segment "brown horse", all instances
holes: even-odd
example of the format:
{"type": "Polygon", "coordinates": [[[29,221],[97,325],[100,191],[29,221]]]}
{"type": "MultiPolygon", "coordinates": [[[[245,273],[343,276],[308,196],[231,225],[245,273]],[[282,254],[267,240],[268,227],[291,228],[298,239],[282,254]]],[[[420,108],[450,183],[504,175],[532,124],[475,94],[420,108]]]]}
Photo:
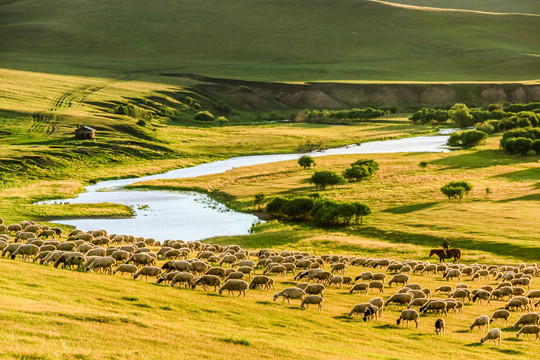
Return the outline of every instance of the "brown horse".
{"type": "Polygon", "coordinates": [[[444,259],[449,259],[454,258],[454,263],[460,261],[461,255],[461,250],[456,248],[457,249],[448,249],[446,252],[446,256],[443,249],[431,249],[429,257],[430,256],[436,255],[440,258],[440,262],[444,262],[444,259]]]}

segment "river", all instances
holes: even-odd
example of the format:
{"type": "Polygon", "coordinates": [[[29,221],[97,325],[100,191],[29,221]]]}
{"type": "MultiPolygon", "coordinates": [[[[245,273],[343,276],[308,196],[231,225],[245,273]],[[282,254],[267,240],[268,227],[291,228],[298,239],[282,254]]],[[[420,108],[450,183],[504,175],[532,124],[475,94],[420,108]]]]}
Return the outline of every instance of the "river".
{"type": "MultiPolygon", "coordinates": [[[[136,215],[130,218],[105,218],[65,219],[51,220],[51,222],[73,226],[85,231],[93,229],[104,229],[111,233],[150,237],[160,241],[165,239],[200,240],[216,236],[239,235],[248,234],[251,226],[259,221],[256,217],[250,214],[238,213],[215,201],[205,194],[193,192],[182,192],[147,190],[127,190],[125,186],[141,181],[160,179],[189,178],[225,172],[234,168],[296,159],[305,154],[278,154],[274,155],[243,156],[170,171],[165,173],[135,178],[105,181],[87,186],[84,192],[72,199],[52,200],[41,203],[96,203],[107,202],[123,204],[133,207],[136,215]]],[[[313,157],[349,154],[362,154],[408,152],[450,152],[445,143],[453,129],[444,129],[438,134],[392,140],[368,142],[358,145],[353,145],[307,154],[313,157]]]]}

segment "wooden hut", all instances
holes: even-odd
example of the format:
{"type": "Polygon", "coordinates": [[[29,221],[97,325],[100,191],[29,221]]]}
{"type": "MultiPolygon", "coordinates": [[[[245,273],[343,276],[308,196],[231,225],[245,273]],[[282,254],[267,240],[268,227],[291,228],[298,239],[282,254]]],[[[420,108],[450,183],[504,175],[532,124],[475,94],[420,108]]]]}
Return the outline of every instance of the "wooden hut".
{"type": "Polygon", "coordinates": [[[95,134],[96,130],[88,126],[79,126],[75,131],[75,138],[78,139],[95,139],[95,134]]]}

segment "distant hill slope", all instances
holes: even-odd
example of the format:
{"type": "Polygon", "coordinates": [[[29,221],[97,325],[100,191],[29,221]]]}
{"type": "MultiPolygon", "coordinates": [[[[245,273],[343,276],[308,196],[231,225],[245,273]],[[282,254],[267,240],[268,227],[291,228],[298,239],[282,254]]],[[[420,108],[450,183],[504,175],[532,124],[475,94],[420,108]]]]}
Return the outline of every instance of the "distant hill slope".
{"type": "Polygon", "coordinates": [[[540,14],[540,1],[536,0],[385,0],[388,2],[399,4],[440,8],[473,10],[478,11],[509,13],[517,13],[540,14]]]}
{"type": "Polygon", "coordinates": [[[237,0],[233,1],[217,0],[162,0],[158,2],[139,0],[48,0],[12,0],[0,2],[0,67],[62,73],[95,74],[105,71],[124,72],[131,71],[148,72],[170,70],[220,77],[272,81],[360,80],[444,81],[521,80],[538,78],[540,70],[540,17],[532,15],[497,15],[458,11],[441,11],[410,9],[367,0],[237,0]]]}

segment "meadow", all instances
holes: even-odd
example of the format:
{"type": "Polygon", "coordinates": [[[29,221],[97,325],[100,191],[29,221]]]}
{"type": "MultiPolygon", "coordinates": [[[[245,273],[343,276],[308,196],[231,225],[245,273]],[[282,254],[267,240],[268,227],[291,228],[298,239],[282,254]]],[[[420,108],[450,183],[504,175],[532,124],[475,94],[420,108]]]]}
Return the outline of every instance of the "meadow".
{"type": "MultiPolygon", "coordinates": [[[[106,77],[113,75],[158,74],[164,72],[178,72],[226,78],[265,81],[347,81],[351,80],[392,81],[516,81],[536,79],[540,65],[538,54],[538,6],[533,2],[518,1],[514,12],[524,12],[516,15],[496,12],[515,6],[483,0],[478,7],[483,10],[494,9],[492,13],[403,7],[389,2],[362,0],[341,0],[329,2],[322,0],[264,0],[256,3],[246,0],[231,2],[220,0],[201,2],[187,0],[161,1],[159,6],[149,7],[147,1],[133,0],[127,8],[122,0],[77,1],[53,0],[46,3],[35,1],[9,1],[1,5],[0,14],[3,51],[0,55],[0,67],[61,74],[106,77]]],[[[455,0],[443,5],[438,1],[433,4],[460,9],[464,2],[455,0]]]]}

